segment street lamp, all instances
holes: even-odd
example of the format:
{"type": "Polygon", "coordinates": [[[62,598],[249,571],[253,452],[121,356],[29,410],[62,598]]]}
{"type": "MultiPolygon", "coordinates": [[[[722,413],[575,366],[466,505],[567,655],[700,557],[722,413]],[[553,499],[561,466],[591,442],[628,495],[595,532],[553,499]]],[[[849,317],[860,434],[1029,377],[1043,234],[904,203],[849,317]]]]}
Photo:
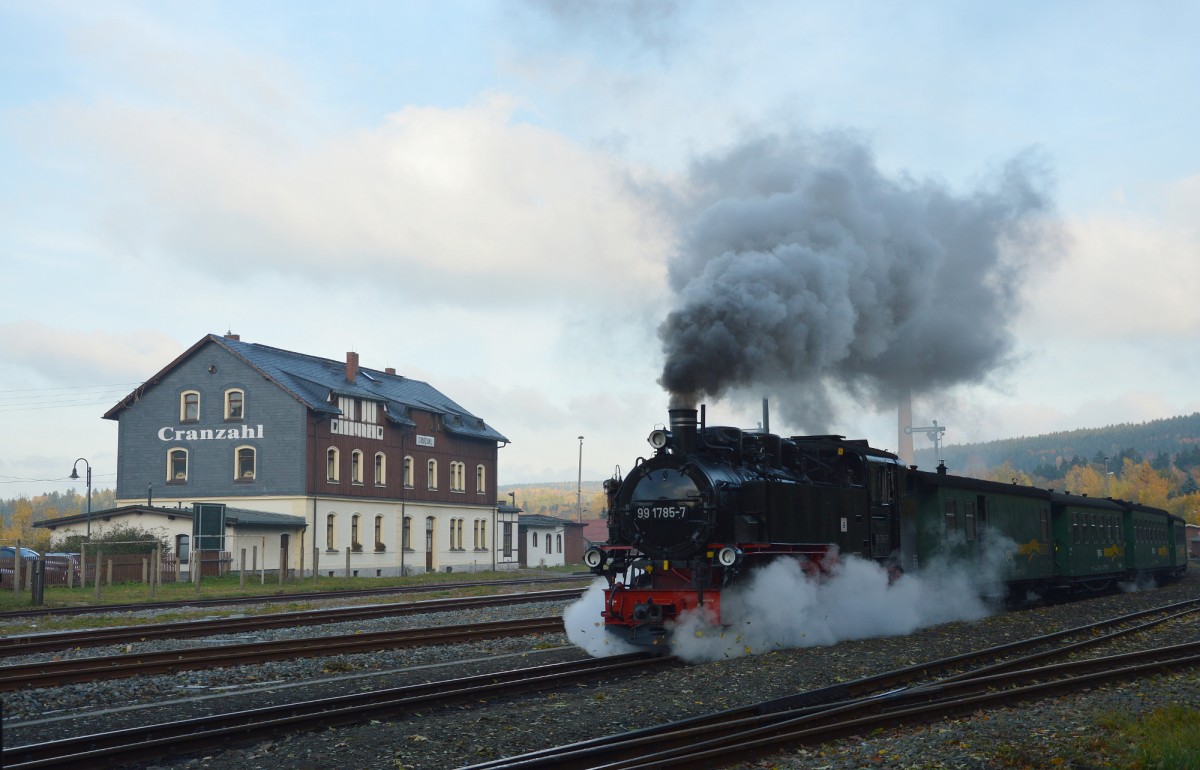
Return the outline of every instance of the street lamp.
{"type": "Polygon", "coordinates": [[[577,483],[577,520],[582,524],[581,490],[582,449],[584,436],[578,436],[579,444],[579,459],[577,483]]]}
{"type": "Polygon", "coordinates": [[[73,480],[78,480],[77,466],[79,462],[84,462],[86,470],[87,504],[87,541],[90,542],[91,519],[92,509],[91,489],[92,481],[92,470],[90,464],[86,459],[81,457],[76,460],[73,466],[71,475],[68,477],[73,480]]]}

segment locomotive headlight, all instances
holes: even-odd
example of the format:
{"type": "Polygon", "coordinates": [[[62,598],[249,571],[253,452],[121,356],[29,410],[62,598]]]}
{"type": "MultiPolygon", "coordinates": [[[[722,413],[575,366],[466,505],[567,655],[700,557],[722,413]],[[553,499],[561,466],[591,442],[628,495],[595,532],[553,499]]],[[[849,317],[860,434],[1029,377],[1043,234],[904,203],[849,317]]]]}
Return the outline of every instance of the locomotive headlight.
{"type": "Polygon", "coordinates": [[[660,429],[653,430],[648,438],[648,441],[651,446],[656,449],[661,449],[667,445],[670,435],[668,431],[660,429]]]}
{"type": "Polygon", "coordinates": [[[606,560],[604,551],[595,547],[590,547],[584,552],[583,559],[584,564],[590,568],[596,568],[602,565],[606,560]]]}
{"type": "Polygon", "coordinates": [[[717,560],[719,564],[726,567],[730,567],[737,563],[741,554],[738,549],[730,546],[725,546],[717,553],[717,560]]]}

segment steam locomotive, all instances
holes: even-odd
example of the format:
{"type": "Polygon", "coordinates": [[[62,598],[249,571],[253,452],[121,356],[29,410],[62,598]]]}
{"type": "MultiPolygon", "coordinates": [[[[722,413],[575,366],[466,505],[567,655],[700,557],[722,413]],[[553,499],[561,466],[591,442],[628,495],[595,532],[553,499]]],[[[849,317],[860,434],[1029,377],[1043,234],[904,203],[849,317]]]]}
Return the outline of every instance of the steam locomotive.
{"type": "Polygon", "coordinates": [[[775,559],[793,559],[815,578],[848,553],[876,561],[895,575],[917,570],[935,556],[969,562],[987,557],[989,549],[1003,548],[1004,582],[1011,596],[1105,590],[1118,581],[1145,578],[1165,580],[1183,575],[1187,562],[1184,521],[1162,510],[1125,502],[949,475],[943,465],[933,472],[903,466],[895,455],[837,435],[784,436],[723,426],[707,426],[702,409],[670,409],[669,429],[655,429],[647,439],[656,452],[648,459],[640,458],[626,477],[607,480],[608,544],[585,551],[584,564],[607,581],[603,614],[606,631],[636,646],[669,646],[671,628],[685,613],[702,611],[719,624],[723,593],[775,559]]]}

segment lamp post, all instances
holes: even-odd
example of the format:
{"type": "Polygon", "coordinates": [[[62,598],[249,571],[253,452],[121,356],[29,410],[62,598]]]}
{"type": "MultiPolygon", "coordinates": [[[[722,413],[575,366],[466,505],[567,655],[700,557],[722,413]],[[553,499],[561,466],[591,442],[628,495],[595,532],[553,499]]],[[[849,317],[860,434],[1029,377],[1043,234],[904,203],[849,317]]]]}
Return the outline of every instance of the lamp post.
{"type": "Polygon", "coordinates": [[[582,524],[581,490],[582,449],[584,436],[578,436],[579,444],[579,460],[577,482],[577,521],[582,524]]]}
{"type": "Polygon", "coordinates": [[[77,466],[79,462],[84,462],[86,471],[87,503],[87,535],[86,540],[90,542],[91,519],[92,509],[91,493],[92,477],[92,470],[90,464],[86,459],[81,457],[76,460],[73,466],[71,475],[68,477],[73,480],[78,480],[77,466]]]}

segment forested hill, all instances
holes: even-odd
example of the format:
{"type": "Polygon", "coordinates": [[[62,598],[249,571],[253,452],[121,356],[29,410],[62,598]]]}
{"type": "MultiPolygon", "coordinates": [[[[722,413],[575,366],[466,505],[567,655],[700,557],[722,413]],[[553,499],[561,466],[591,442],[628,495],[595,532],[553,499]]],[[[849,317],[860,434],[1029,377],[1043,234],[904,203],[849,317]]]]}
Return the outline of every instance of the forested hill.
{"type": "MultiPolygon", "coordinates": [[[[1163,465],[1168,458],[1177,467],[1192,467],[1200,458],[1200,413],[1157,420],[1137,424],[1121,424],[1092,429],[1082,429],[980,443],[944,446],[942,452],[950,472],[968,475],[975,474],[1010,463],[1013,468],[1035,476],[1051,477],[1049,470],[1080,459],[1101,464],[1109,457],[1110,470],[1120,469],[1120,458],[1131,457],[1136,460],[1157,461],[1155,465],[1163,465]]],[[[915,462],[923,469],[933,469],[938,464],[933,448],[921,448],[914,452],[915,462]]]]}

